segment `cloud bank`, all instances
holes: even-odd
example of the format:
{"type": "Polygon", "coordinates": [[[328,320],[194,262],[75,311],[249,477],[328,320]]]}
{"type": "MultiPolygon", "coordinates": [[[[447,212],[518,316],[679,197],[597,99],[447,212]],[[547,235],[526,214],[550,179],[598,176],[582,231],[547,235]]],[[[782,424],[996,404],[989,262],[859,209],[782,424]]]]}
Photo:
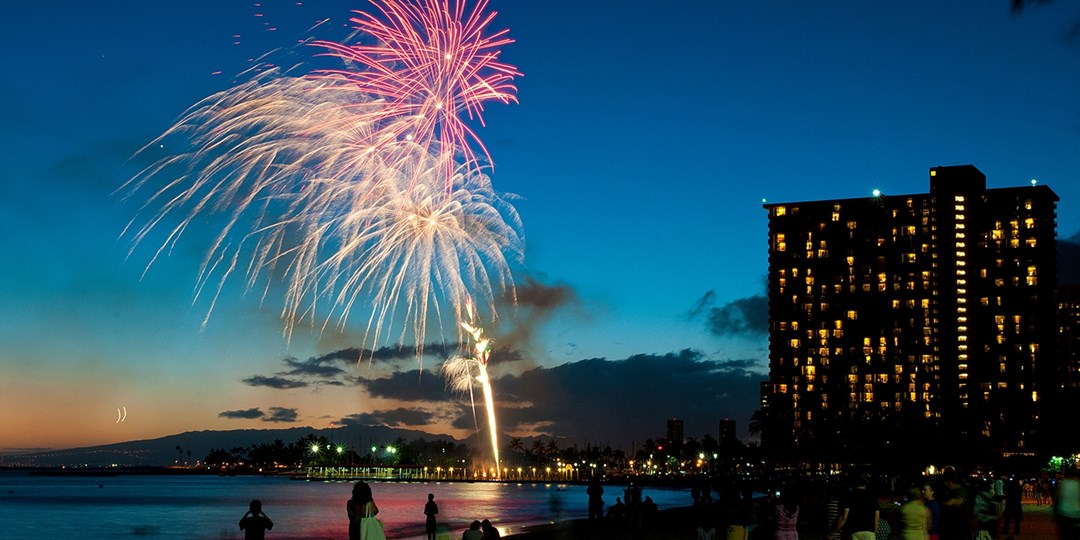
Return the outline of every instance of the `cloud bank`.
{"type": "MultiPolygon", "coordinates": [[[[760,383],[767,379],[765,362],[760,359],[707,359],[703,353],[689,349],[667,354],[640,354],[621,359],[592,358],[550,367],[535,367],[493,378],[493,384],[501,433],[522,436],[542,434],[584,443],[622,445],[662,436],[668,418],[684,419],[687,436],[718,435],[719,420],[732,418],[743,431],[753,411],[758,407],[760,383]]],[[[431,369],[413,369],[384,374],[352,376],[335,372],[338,382],[362,388],[370,397],[397,404],[378,410],[360,412],[340,418],[340,423],[413,428],[441,434],[436,424],[467,430],[485,429],[482,409],[474,419],[469,397],[450,393],[443,379],[431,369]]],[[[327,375],[321,369],[295,373],[294,384],[306,385],[327,375]]],[[[271,408],[271,417],[289,418],[286,413],[275,413],[271,408]]],[[[244,380],[273,378],[256,376],[244,380]]],[[[481,408],[478,391],[475,397],[481,408]]]]}
{"type": "Polygon", "coordinates": [[[716,293],[711,289],[702,296],[688,313],[690,319],[704,318],[706,329],[715,336],[764,335],[768,333],[768,298],[763,295],[758,295],[737,299],[718,307],[713,306],[716,302],[716,293]]]}

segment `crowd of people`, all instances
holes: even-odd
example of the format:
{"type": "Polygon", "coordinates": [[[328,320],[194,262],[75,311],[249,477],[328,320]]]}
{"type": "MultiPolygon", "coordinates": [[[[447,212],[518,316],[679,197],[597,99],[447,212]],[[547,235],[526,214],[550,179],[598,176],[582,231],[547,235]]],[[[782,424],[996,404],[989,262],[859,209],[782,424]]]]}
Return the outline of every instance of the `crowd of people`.
{"type": "Polygon", "coordinates": [[[842,480],[819,477],[792,478],[773,482],[766,491],[761,481],[753,485],[730,482],[694,490],[698,540],[704,540],[937,540],[1014,540],[1020,536],[1023,523],[1023,504],[1051,504],[1061,540],[1080,540],[1080,482],[1074,469],[1059,476],[1025,479],[1013,476],[965,475],[949,468],[941,476],[908,478],[872,478],[862,475],[854,475],[842,480]],[[719,496],[715,504],[712,499],[714,489],[719,496]]]}
{"type": "MultiPolygon", "coordinates": [[[[697,540],[956,540],[1017,540],[1023,527],[1023,503],[1051,506],[1061,540],[1080,540],[1080,479],[1075,469],[1039,478],[1021,478],[1013,476],[965,475],[950,469],[938,476],[905,478],[854,475],[840,481],[833,477],[792,476],[783,480],[746,482],[732,479],[722,483],[703,478],[691,488],[697,540]]],[[[634,484],[627,485],[609,507],[604,504],[604,485],[594,479],[587,488],[589,524],[596,529],[636,531],[653,528],[659,512],[657,505],[634,484]]],[[[369,484],[361,481],[356,484],[346,506],[349,540],[386,540],[369,484]]],[[[247,539],[263,539],[274,524],[263,511],[260,500],[253,500],[239,524],[247,539]]],[[[434,494],[428,494],[423,510],[427,539],[445,538],[446,528],[438,529],[439,510],[434,494]]],[[[488,519],[472,521],[461,536],[462,540],[492,540],[500,537],[499,531],[488,519]]]]}

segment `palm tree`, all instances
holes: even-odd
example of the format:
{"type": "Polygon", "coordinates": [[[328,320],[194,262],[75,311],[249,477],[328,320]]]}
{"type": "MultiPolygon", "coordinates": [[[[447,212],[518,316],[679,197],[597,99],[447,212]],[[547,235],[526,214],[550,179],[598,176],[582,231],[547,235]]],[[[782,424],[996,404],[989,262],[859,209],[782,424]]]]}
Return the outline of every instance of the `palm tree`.
{"type": "Polygon", "coordinates": [[[533,455],[537,458],[538,462],[540,457],[544,455],[544,446],[542,440],[539,438],[532,443],[531,448],[533,455]]]}
{"type": "Polygon", "coordinates": [[[519,465],[521,462],[521,458],[525,453],[525,448],[522,439],[518,437],[514,437],[509,440],[508,449],[511,453],[515,455],[515,460],[519,465]]]}

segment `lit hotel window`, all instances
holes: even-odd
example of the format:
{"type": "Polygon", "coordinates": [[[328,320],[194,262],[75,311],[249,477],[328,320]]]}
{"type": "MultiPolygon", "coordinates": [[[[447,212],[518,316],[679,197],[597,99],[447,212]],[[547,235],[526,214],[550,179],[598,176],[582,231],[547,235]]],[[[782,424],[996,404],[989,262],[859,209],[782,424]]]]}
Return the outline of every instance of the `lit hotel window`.
{"type": "Polygon", "coordinates": [[[851,320],[855,320],[858,318],[858,314],[856,310],[847,310],[846,315],[847,319],[851,320]]]}
{"type": "Polygon", "coordinates": [[[778,216],[782,216],[786,215],[786,207],[780,206],[774,208],[775,215],[778,216]]]}

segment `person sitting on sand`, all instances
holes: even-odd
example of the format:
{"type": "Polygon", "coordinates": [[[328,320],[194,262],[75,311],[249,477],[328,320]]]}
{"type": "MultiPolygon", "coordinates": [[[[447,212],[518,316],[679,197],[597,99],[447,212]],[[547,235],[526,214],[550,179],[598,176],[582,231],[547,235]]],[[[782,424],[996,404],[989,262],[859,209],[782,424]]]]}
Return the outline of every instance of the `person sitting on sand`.
{"type": "Polygon", "coordinates": [[[482,535],[482,540],[496,540],[501,537],[500,532],[492,524],[488,519],[484,519],[481,523],[482,535]]]}
{"type": "Polygon", "coordinates": [[[470,525],[469,529],[464,532],[462,536],[462,540],[482,540],[484,535],[483,531],[481,529],[481,522],[478,520],[474,520],[470,525]]]}
{"type": "Polygon", "coordinates": [[[625,506],[620,498],[616,496],[616,501],[613,505],[608,508],[608,517],[611,518],[620,519],[624,516],[625,510],[625,506]]]}

